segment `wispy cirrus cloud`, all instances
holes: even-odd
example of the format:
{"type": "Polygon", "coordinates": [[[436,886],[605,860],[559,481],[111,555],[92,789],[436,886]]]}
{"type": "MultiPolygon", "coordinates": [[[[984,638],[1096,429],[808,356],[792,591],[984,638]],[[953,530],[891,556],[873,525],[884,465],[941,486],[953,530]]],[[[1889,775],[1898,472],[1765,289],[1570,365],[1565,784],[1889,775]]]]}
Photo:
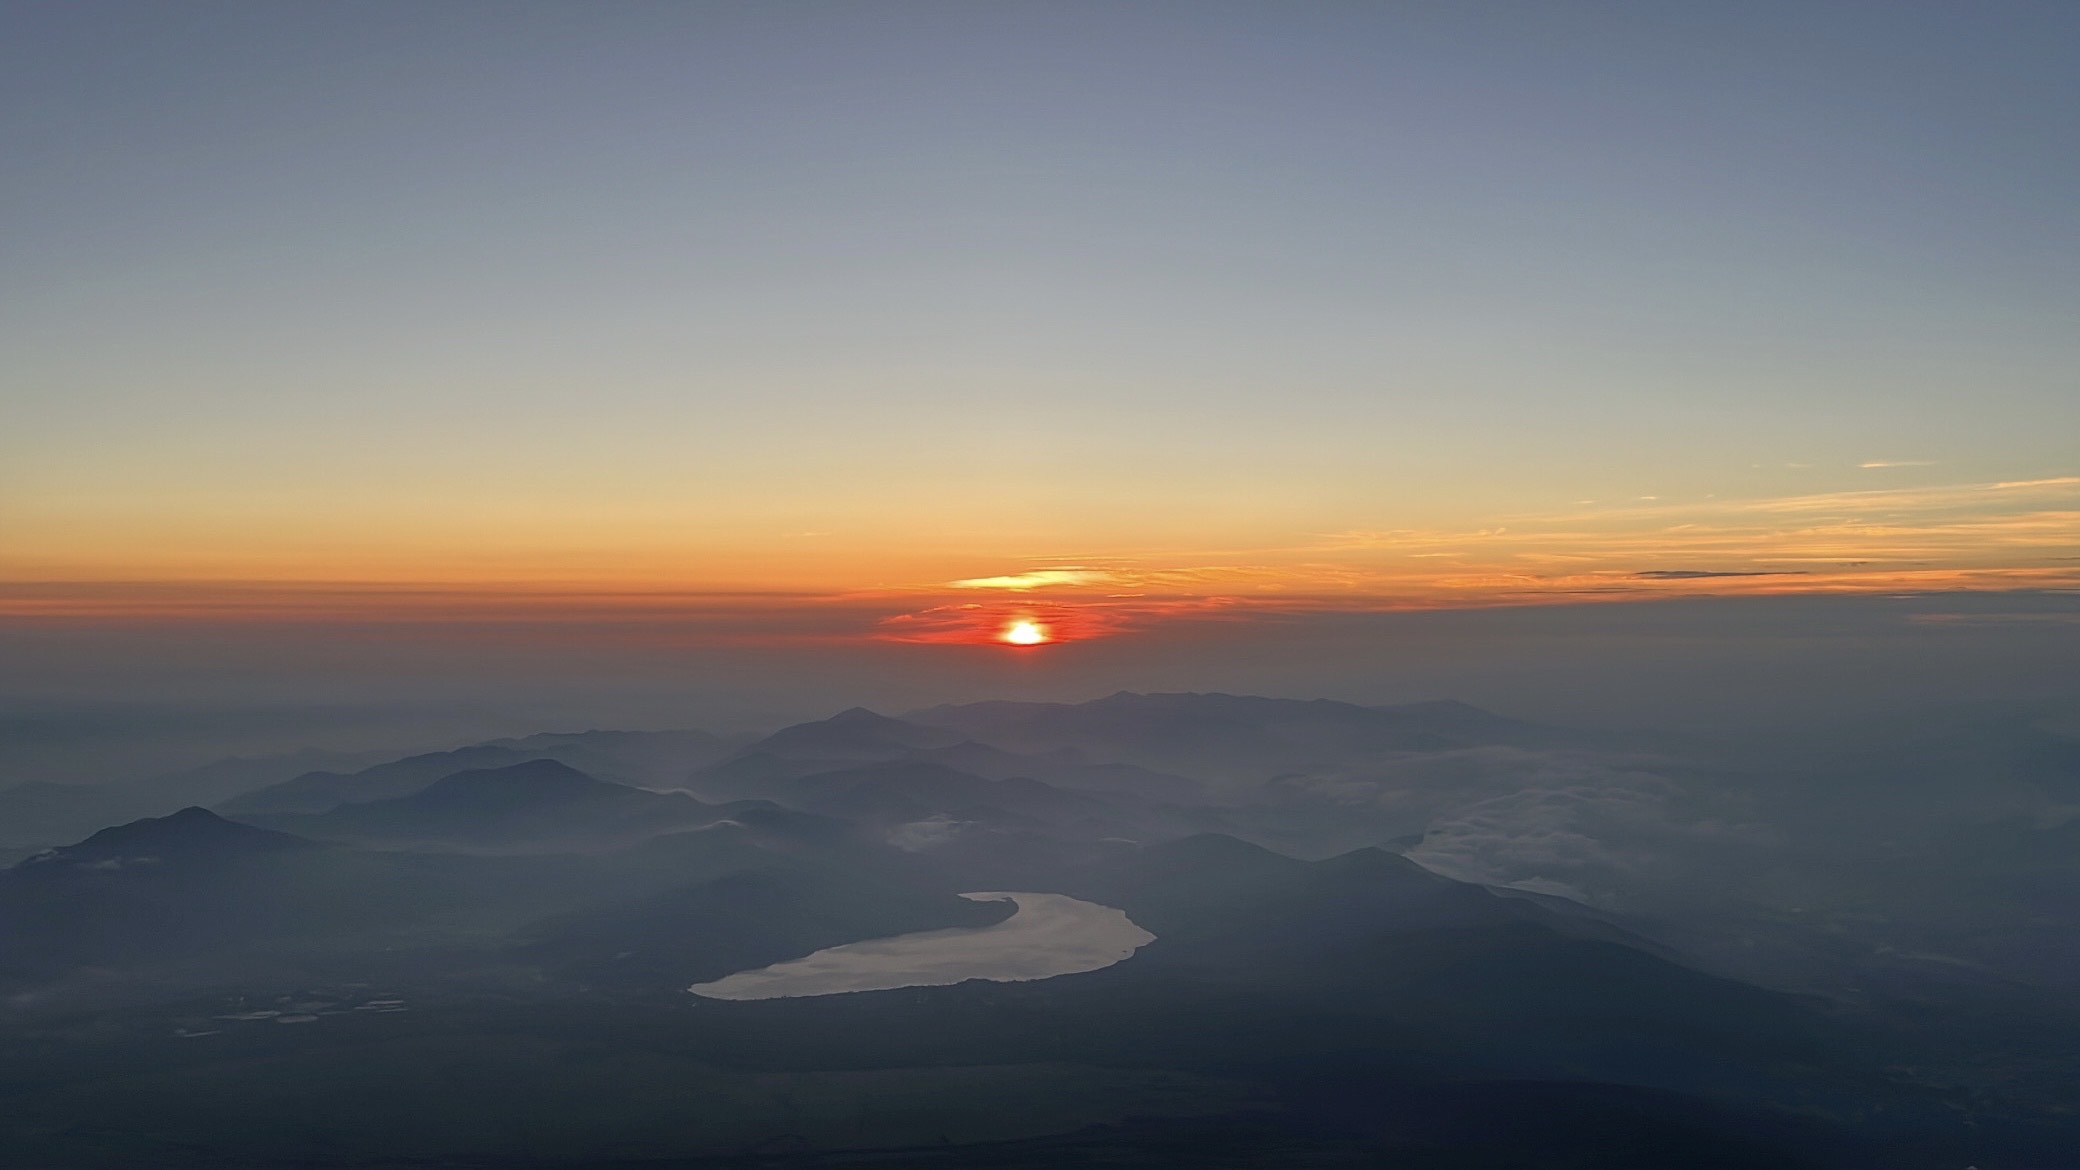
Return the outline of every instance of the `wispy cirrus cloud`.
{"type": "Polygon", "coordinates": [[[1761,577],[1801,575],[1803,571],[1785,570],[1709,570],[1682,569],[1678,570],[1647,570],[1631,574],[1634,579],[1671,581],[1688,580],[1702,580],[1722,578],[1761,577]]]}
{"type": "MultiPolygon", "coordinates": [[[[1022,593],[1042,591],[1096,597],[1172,596],[1225,591],[1280,591],[1290,588],[1332,588],[1364,584],[1371,576],[1360,569],[1317,561],[1266,561],[1260,563],[1158,564],[1118,562],[1105,568],[1043,569],[947,582],[943,588],[966,590],[999,590],[1022,593]]],[[[940,586],[922,586],[909,592],[933,592],[940,586]]]]}
{"type": "Polygon", "coordinates": [[[951,587],[961,589],[988,589],[1024,592],[1053,587],[1082,587],[1106,584],[1115,580],[1115,575],[1103,570],[1073,567],[1035,569],[1013,574],[962,579],[949,582],[951,587]]]}
{"type": "Polygon", "coordinates": [[[1495,524],[1458,530],[1378,529],[1345,531],[1324,536],[1310,551],[1339,556],[1378,554],[1411,559],[1452,557],[1465,564],[1562,563],[1630,570],[1642,560],[1704,561],[1716,571],[1760,570],[1781,563],[1827,563],[1845,566],[2027,566],[2043,562],[2051,551],[2080,546],[2080,475],[1912,488],[1854,490],[1749,499],[1707,499],[1503,517],[1495,524]]]}
{"type": "Polygon", "coordinates": [[[2080,475],[1895,488],[1870,488],[1746,498],[1708,498],[1690,501],[1663,501],[1651,507],[1614,508],[1564,513],[1526,514],[1502,518],[1504,523],[1521,525],[1569,520],[1644,520],[1685,517],[1693,519],[1775,513],[1840,512],[1861,515],[1957,512],[1982,514],[2020,509],[2049,502],[2070,501],[2080,505],[2080,475]]]}

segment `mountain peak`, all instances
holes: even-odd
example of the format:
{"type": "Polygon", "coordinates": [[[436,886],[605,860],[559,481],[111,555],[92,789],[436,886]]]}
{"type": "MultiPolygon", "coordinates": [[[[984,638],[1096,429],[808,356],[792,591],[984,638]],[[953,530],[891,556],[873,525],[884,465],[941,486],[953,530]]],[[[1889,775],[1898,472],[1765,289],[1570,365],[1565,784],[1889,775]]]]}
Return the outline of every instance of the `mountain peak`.
{"type": "Polygon", "coordinates": [[[162,817],[146,818],[102,829],[79,843],[48,851],[21,863],[25,866],[53,863],[90,864],[234,856],[314,845],[304,838],[230,821],[201,807],[191,806],[162,817]]]}
{"type": "Polygon", "coordinates": [[[1419,881],[1427,885],[1446,886],[1453,884],[1451,880],[1434,873],[1402,855],[1374,846],[1366,846],[1311,863],[1312,870],[1319,874],[1344,875],[1419,881]]]}
{"type": "Polygon", "coordinates": [[[851,707],[826,719],[790,725],[738,753],[738,759],[764,753],[783,758],[853,757],[866,758],[871,754],[887,758],[956,743],[963,737],[943,729],[906,722],[860,707],[851,707]]]}
{"type": "Polygon", "coordinates": [[[608,784],[557,760],[543,758],[496,768],[467,770],[442,778],[411,799],[423,804],[440,804],[458,800],[494,798],[502,802],[518,800],[528,803],[578,798],[589,795],[605,793],[624,786],[608,784]]]}
{"type": "Polygon", "coordinates": [[[1148,846],[1142,854],[1147,863],[1170,867],[1235,871],[1257,870],[1287,872],[1300,870],[1307,864],[1228,834],[1205,832],[1148,846]]]}
{"type": "Polygon", "coordinates": [[[839,712],[822,721],[828,724],[842,726],[864,725],[873,726],[896,721],[862,706],[854,706],[839,712]]]}

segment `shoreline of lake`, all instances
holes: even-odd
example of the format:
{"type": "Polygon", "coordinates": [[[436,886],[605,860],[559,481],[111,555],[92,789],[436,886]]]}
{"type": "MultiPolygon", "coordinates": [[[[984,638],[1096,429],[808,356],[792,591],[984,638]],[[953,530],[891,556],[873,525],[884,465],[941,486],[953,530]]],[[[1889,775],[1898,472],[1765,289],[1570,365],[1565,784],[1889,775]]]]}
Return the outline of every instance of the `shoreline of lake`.
{"type": "Polygon", "coordinates": [[[1097,970],[1123,961],[1156,938],[1117,909],[1054,893],[983,891],[960,895],[976,901],[1012,901],[1018,908],[1011,917],[989,926],[928,931],[845,944],[795,959],[687,987],[689,993],[726,1001],[789,998],[925,986],[948,986],[974,979],[1002,982],[1023,982],[1097,970]]]}

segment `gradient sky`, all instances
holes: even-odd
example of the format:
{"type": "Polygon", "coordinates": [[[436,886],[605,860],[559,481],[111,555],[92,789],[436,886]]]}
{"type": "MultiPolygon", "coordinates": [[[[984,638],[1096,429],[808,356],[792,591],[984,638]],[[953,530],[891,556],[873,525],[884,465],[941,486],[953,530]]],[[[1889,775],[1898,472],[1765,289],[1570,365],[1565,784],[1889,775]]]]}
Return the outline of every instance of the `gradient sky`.
{"type": "Polygon", "coordinates": [[[0,20],[0,611],[19,621],[300,615],[583,620],[673,606],[716,636],[945,639],[1026,609],[1087,635],[1185,617],[1707,593],[2075,589],[2080,568],[2080,7],[2069,3],[580,3],[13,3],[0,20]]]}

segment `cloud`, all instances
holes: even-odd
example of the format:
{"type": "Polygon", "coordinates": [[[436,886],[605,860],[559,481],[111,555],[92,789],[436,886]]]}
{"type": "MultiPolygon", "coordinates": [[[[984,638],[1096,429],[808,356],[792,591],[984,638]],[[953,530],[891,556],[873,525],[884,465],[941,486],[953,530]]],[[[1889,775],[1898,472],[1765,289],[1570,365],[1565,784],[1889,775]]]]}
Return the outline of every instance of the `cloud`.
{"type": "Polygon", "coordinates": [[[1801,575],[1804,571],[1768,570],[1648,570],[1632,574],[1633,578],[1647,580],[1692,580],[1699,579],[1801,575]]]}
{"type": "Polygon", "coordinates": [[[925,820],[898,825],[889,830],[887,838],[889,844],[905,852],[922,852],[951,842],[975,826],[975,822],[961,821],[945,814],[939,814],[925,820]]]}
{"type": "Polygon", "coordinates": [[[2068,612],[2026,612],[2022,613],[1923,613],[1909,615],[1907,619],[1912,624],[1944,626],[2080,625],[2080,613],[2068,612]]]}
{"type": "Polygon", "coordinates": [[[1713,498],[1498,517],[1503,523],[1456,529],[1377,528],[1342,531],[1296,553],[1371,564],[1372,580],[1356,587],[1406,597],[1458,597],[1465,605],[1532,593],[1554,596],[1673,590],[1762,593],[1904,590],[2054,588],[2072,584],[2074,575],[2044,568],[2049,557],[2080,544],[2080,475],[2024,480],[1840,491],[1744,499],[1713,498]],[[1646,559],[1703,561],[1714,568],[1638,571],[1633,566],[1646,559]],[[1794,575],[1784,565],[1825,567],[1794,575]]]}
{"type": "Polygon", "coordinates": [[[1859,469],[1880,469],[1937,466],[1937,461],[1915,460],[1872,460],[1858,464],[1859,469]]]}
{"type": "Polygon", "coordinates": [[[1505,526],[1472,530],[1428,530],[1406,529],[1352,530],[1327,534],[1313,548],[1323,551],[1377,550],[1395,550],[1485,542],[1507,535],[1509,531],[1505,526]]]}
{"type": "Polygon", "coordinates": [[[1523,775],[1516,790],[1470,802],[1435,818],[1408,857],[1440,874],[1482,884],[1556,893],[1612,908],[1637,908],[1634,903],[1668,894],[1693,881],[1710,881],[1726,867],[1753,862],[1755,849],[1770,846],[1775,835],[1745,817],[1725,792],[1702,794],[1670,777],[1632,767],[1577,757],[1553,760],[1523,775]]]}
{"type": "Polygon", "coordinates": [[[1423,832],[1422,841],[1406,855],[1431,870],[1460,880],[1553,894],[1616,909],[1638,909],[1662,895],[1690,899],[1776,842],[1776,835],[1759,824],[1743,792],[1717,776],[1700,783],[1670,761],[1654,755],[1581,748],[1485,747],[1434,752],[1392,753],[1347,768],[1282,777],[1273,788],[1288,797],[1350,809],[1387,833],[1423,832]]]}
{"type": "Polygon", "coordinates": [[[1050,587],[1069,587],[1108,584],[1118,579],[1114,574],[1106,571],[1071,567],[1032,570],[1017,574],[964,579],[951,582],[951,587],[963,589],[994,589],[1016,591],[1028,591],[1050,587]]]}

